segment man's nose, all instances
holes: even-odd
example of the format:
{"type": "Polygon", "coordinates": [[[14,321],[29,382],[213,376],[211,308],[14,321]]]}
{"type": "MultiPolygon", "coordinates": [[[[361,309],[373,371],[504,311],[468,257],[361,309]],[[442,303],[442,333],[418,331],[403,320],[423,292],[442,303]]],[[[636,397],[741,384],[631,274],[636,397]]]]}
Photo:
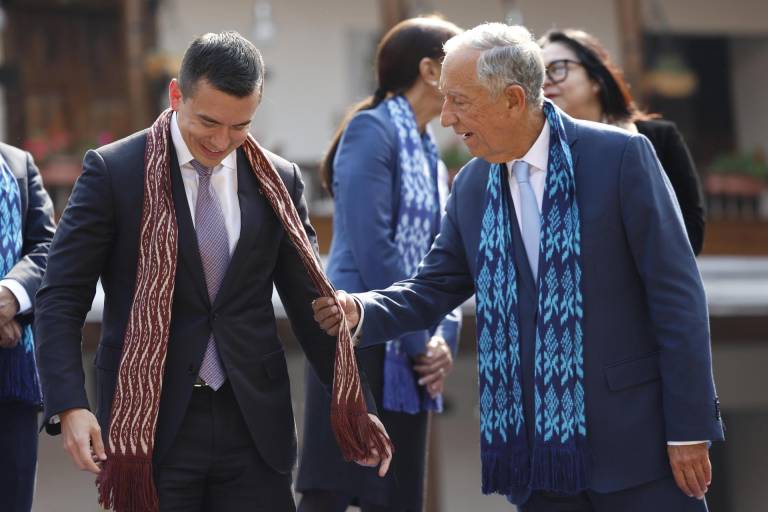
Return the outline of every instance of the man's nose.
{"type": "Polygon", "coordinates": [[[217,151],[221,151],[229,147],[230,141],[229,133],[227,127],[220,127],[214,134],[211,140],[217,151]]]}
{"type": "Polygon", "coordinates": [[[441,111],[440,120],[442,126],[447,128],[451,126],[456,123],[456,117],[447,104],[447,102],[443,102],[443,107],[441,111]]]}

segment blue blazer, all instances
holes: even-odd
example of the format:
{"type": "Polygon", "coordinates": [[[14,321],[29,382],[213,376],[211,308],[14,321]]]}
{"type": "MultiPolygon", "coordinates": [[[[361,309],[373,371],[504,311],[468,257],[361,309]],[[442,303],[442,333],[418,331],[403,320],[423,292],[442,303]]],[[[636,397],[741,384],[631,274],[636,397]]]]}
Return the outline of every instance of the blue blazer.
{"type": "MultiPolygon", "coordinates": [[[[357,113],[346,128],[335,157],[333,187],[335,203],[332,240],[327,269],[327,276],[337,288],[352,292],[359,292],[384,288],[395,282],[408,278],[401,265],[395,238],[401,192],[401,170],[398,156],[399,150],[398,137],[386,105],[382,103],[375,108],[357,113]]],[[[446,316],[437,318],[427,328],[444,338],[455,355],[461,320],[461,309],[457,308],[446,316]]],[[[441,205],[448,194],[447,174],[441,162],[437,186],[441,191],[441,205]]],[[[412,356],[424,353],[424,343],[405,343],[404,349],[412,356]]]]}
{"type": "MultiPolygon", "coordinates": [[[[589,443],[593,458],[592,490],[611,493],[663,477],[671,473],[666,452],[666,441],[722,440],[723,432],[712,374],[707,302],[698,269],[667,179],[647,138],[600,124],[562,117],[574,160],[577,198],[581,215],[581,260],[583,269],[585,389],[589,443]]],[[[374,344],[408,330],[423,328],[473,294],[484,195],[490,163],[475,158],[459,173],[450,196],[439,234],[415,277],[380,291],[357,295],[365,309],[363,345],[374,344]]],[[[526,308],[535,314],[536,292],[520,292],[521,312],[526,308]]],[[[523,366],[532,364],[533,337],[523,335],[523,366]]],[[[525,421],[531,421],[528,409],[525,421]]]]}

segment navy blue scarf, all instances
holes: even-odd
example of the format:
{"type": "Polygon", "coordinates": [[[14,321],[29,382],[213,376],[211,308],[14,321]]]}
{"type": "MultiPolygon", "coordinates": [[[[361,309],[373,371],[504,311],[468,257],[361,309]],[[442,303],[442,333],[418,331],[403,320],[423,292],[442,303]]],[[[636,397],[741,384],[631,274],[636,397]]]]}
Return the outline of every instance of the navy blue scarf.
{"type": "MultiPolygon", "coordinates": [[[[24,325],[22,329],[22,335],[18,344],[12,348],[0,348],[0,401],[9,401],[40,405],[43,401],[35,362],[34,345],[31,325],[24,325]]],[[[21,258],[23,245],[20,192],[16,178],[4,159],[0,155],[0,276],[5,276],[21,258]]]]}
{"type": "MultiPolygon", "coordinates": [[[[419,263],[430,247],[439,229],[440,211],[437,177],[438,155],[436,144],[429,130],[422,136],[418,131],[413,111],[408,101],[400,94],[385,101],[390,117],[395,125],[398,137],[398,160],[400,171],[400,194],[395,239],[402,270],[409,277],[415,274],[419,263]]],[[[413,370],[413,362],[409,354],[423,352],[430,337],[429,331],[418,331],[388,342],[386,348],[384,371],[383,405],[386,410],[415,414],[423,410],[442,411],[442,396],[432,399],[424,388],[419,386],[413,370]]]]}
{"type": "Polygon", "coordinates": [[[572,159],[559,110],[550,101],[545,101],[544,110],[550,128],[550,144],[543,206],[537,290],[538,309],[535,345],[534,392],[534,440],[528,439],[523,408],[520,344],[535,342],[519,338],[517,280],[512,236],[513,208],[508,190],[506,165],[493,164],[489,172],[477,262],[478,273],[476,281],[479,379],[480,383],[482,486],[483,493],[518,494],[526,489],[545,490],[573,494],[586,488],[588,481],[588,459],[584,391],[581,273],[580,256],[580,221],[576,198],[572,159]]]}

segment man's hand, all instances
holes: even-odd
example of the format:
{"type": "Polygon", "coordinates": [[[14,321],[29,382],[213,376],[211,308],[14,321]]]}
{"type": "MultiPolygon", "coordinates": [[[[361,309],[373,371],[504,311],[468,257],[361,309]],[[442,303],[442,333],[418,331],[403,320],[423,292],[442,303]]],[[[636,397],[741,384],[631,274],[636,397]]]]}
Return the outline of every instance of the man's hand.
{"type": "Polygon", "coordinates": [[[19,304],[14,294],[9,289],[4,286],[0,286],[0,324],[5,324],[14,318],[18,312],[19,308],[19,304]]]}
{"type": "Polygon", "coordinates": [[[13,348],[17,345],[21,337],[21,325],[14,319],[12,319],[0,326],[0,348],[4,348],[8,349],[13,348]]]}
{"type": "Polygon", "coordinates": [[[703,499],[711,482],[711,465],[708,454],[708,442],[691,445],[668,445],[667,449],[671,466],[675,480],[678,486],[687,496],[703,499]]]}
{"type": "Polygon", "coordinates": [[[416,363],[413,368],[420,376],[417,384],[426,386],[431,397],[434,398],[443,392],[445,379],[451,371],[453,367],[453,360],[450,348],[442,337],[434,336],[428,341],[426,354],[419,356],[415,359],[416,363]]]}
{"type": "MultiPolygon", "coordinates": [[[[332,336],[336,336],[340,330],[341,316],[339,310],[332,297],[320,297],[312,302],[312,306],[314,313],[314,319],[325,332],[332,336]]],[[[344,291],[337,291],[336,298],[343,309],[345,314],[348,328],[352,331],[356,328],[360,317],[356,301],[344,291]]]]}
{"type": "Polygon", "coordinates": [[[107,459],[101,436],[101,430],[95,417],[89,410],[81,408],[74,408],[59,414],[61,422],[64,449],[68,452],[75,465],[81,470],[97,474],[101,471],[98,464],[107,459]]]}
{"type": "MultiPolygon", "coordinates": [[[[379,477],[384,477],[388,471],[392,458],[392,454],[389,448],[382,458],[375,449],[372,449],[373,455],[372,457],[354,461],[358,464],[363,466],[372,467],[379,466],[378,473],[379,477]]],[[[369,413],[369,417],[373,423],[377,426],[381,433],[389,440],[389,437],[385,428],[377,416],[369,413]]]]}

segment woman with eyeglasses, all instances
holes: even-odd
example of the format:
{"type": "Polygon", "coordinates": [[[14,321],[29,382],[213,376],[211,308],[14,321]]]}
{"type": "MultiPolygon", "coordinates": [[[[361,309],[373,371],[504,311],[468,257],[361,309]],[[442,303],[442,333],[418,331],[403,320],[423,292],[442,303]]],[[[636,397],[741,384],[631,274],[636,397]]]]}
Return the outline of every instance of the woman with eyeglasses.
{"type": "Polygon", "coordinates": [[[689,240],[694,253],[698,255],[703,247],[705,220],[704,203],[699,177],[689,151],[674,123],[643,112],[636,105],[620,70],[611,60],[606,50],[595,37],[581,30],[564,29],[549,31],[539,40],[546,70],[544,85],[544,94],[568,114],[575,118],[611,124],[644,135],[650,140],[669,179],[679,202],[689,240]]]}

